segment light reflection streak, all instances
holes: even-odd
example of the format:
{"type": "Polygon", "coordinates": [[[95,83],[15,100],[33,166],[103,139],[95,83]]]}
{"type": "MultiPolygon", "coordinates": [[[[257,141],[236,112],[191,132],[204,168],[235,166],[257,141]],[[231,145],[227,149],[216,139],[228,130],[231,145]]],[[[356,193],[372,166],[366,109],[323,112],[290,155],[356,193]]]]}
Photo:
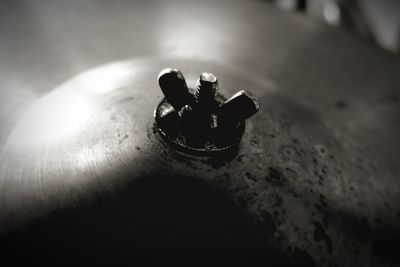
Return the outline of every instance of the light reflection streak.
{"type": "Polygon", "coordinates": [[[59,141],[69,137],[78,131],[88,120],[95,110],[95,104],[88,98],[70,91],[62,91],[55,93],[57,102],[52,94],[43,98],[30,108],[21,119],[10,139],[15,140],[18,144],[26,146],[42,144],[43,143],[51,143],[59,141]]]}
{"type": "Polygon", "coordinates": [[[92,92],[99,94],[105,94],[112,91],[116,90],[127,85],[131,81],[139,67],[135,64],[131,62],[119,62],[115,63],[104,65],[83,73],[78,76],[77,79],[80,85],[92,92]]]}
{"type": "Polygon", "coordinates": [[[101,107],[97,97],[115,91],[132,83],[132,81],[141,69],[139,62],[129,61],[123,61],[121,62],[111,63],[88,71],[81,74],[57,88],[52,92],[35,103],[22,117],[10,138],[11,143],[19,144],[21,148],[33,146],[39,146],[45,143],[54,143],[68,139],[83,130],[90,122],[101,107]]]}

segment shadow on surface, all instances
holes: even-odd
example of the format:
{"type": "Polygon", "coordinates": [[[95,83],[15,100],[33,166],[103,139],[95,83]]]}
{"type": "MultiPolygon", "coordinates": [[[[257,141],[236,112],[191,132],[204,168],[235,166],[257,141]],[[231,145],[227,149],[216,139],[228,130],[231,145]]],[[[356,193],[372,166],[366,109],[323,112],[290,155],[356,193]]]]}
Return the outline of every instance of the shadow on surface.
{"type": "Polygon", "coordinates": [[[27,228],[11,234],[3,240],[2,257],[13,264],[19,263],[64,264],[131,263],[184,262],[188,263],[203,262],[261,263],[268,260],[259,236],[253,230],[250,218],[234,204],[227,195],[202,181],[185,177],[152,177],[142,179],[133,183],[117,195],[105,198],[84,207],[56,213],[38,221],[27,228]]]}

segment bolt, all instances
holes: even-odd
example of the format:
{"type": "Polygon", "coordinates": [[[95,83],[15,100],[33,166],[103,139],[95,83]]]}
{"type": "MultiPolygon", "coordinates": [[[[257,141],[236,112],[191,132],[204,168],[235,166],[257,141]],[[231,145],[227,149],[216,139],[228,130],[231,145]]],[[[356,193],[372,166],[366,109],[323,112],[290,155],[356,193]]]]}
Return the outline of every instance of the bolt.
{"type": "Polygon", "coordinates": [[[215,98],[217,94],[218,86],[218,82],[217,78],[214,74],[210,73],[202,73],[199,78],[196,88],[195,93],[195,98],[196,102],[199,106],[207,108],[207,106],[215,101],[215,98]]]}
{"type": "Polygon", "coordinates": [[[165,96],[164,100],[160,102],[155,112],[155,116],[159,131],[169,140],[180,147],[198,152],[219,151],[224,151],[236,147],[244,131],[244,121],[259,110],[259,104],[256,98],[245,91],[238,92],[225,102],[221,104],[221,96],[217,95],[218,85],[217,77],[211,73],[202,73],[199,78],[195,87],[189,90],[182,74],[179,70],[168,68],[160,72],[158,79],[161,89],[165,96]]]}
{"type": "Polygon", "coordinates": [[[243,121],[255,114],[259,109],[260,107],[256,97],[245,91],[240,91],[234,95],[220,106],[219,114],[219,122],[222,124],[231,124],[243,121]]]}
{"type": "Polygon", "coordinates": [[[216,102],[215,98],[217,94],[218,86],[218,82],[217,78],[214,74],[210,73],[202,73],[199,78],[195,90],[195,98],[197,113],[197,122],[199,127],[204,130],[208,128],[209,129],[213,129],[218,126],[217,121],[215,114],[214,114],[218,107],[218,103],[216,102]]]}
{"type": "Polygon", "coordinates": [[[191,96],[188,90],[184,77],[180,71],[176,69],[166,68],[159,73],[158,79],[159,85],[163,93],[167,100],[174,108],[177,113],[188,103],[191,96]]]}

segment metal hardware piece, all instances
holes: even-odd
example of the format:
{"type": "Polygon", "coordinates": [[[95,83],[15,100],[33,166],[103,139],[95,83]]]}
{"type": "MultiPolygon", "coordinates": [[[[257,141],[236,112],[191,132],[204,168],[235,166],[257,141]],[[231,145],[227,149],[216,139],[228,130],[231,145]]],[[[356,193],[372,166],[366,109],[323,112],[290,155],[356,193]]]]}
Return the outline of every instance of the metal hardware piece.
{"type": "Polygon", "coordinates": [[[166,68],[159,73],[158,79],[159,85],[165,97],[168,101],[175,109],[176,111],[180,111],[180,110],[187,102],[190,97],[186,83],[185,79],[180,71],[176,69],[166,68]]]}
{"type": "Polygon", "coordinates": [[[192,154],[207,154],[232,150],[237,148],[245,129],[245,120],[255,114],[259,109],[259,104],[256,98],[246,91],[240,91],[228,100],[218,93],[218,79],[213,73],[202,73],[199,78],[197,83],[193,90],[189,90],[182,74],[179,70],[168,68],[161,71],[158,77],[160,87],[165,97],[156,108],[155,113],[156,127],[163,138],[169,143],[179,149],[192,154]]]}

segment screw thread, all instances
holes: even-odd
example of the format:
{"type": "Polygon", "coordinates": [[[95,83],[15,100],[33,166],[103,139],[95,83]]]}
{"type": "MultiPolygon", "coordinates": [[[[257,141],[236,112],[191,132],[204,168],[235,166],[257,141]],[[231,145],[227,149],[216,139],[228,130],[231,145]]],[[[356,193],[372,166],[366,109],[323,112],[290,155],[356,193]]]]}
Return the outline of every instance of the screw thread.
{"type": "Polygon", "coordinates": [[[217,94],[218,86],[218,82],[216,76],[211,73],[203,73],[200,77],[197,84],[195,92],[195,99],[197,104],[201,105],[205,105],[209,104],[213,101],[214,101],[217,94]]]}

